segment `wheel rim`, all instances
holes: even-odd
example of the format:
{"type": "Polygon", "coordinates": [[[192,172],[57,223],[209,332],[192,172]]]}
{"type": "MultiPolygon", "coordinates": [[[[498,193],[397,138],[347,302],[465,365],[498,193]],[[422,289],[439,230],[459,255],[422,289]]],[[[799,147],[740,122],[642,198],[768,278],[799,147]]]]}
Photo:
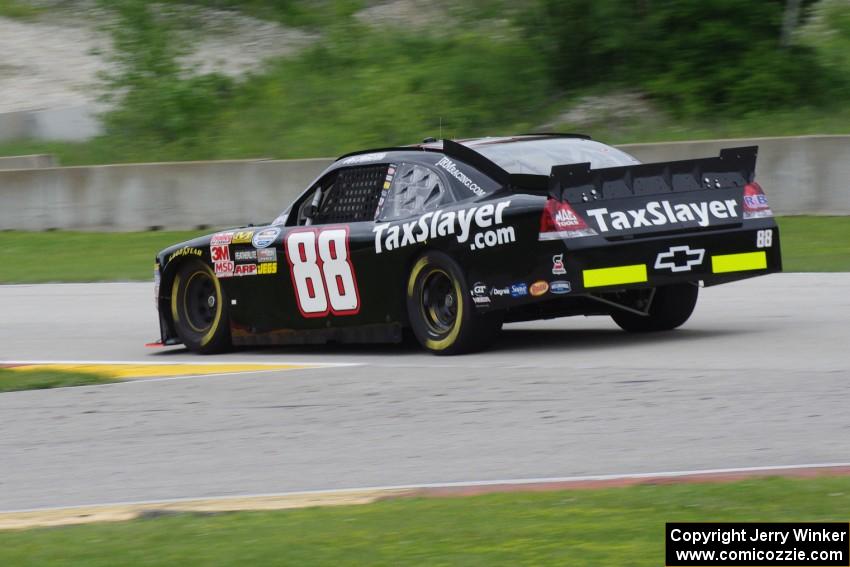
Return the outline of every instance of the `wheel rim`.
{"type": "Polygon", "coordinates": [[[187,322],[195,332],[203,333],[210,329],[214,320],[219,300],[214,283],[209,275],[204,272],[196,272],[187,280],[184,296],[184,305],[187,322]]]}
{"type": "Polygon", "coordinates": [[[435,270],[426,277],[423,283],[420,304],[422,312],[422,317],[432,335],[440,336],[448,334],[454,326],[457,318],[457,312],[458,300],[455,287],[452,278],[445,272],[441,270],[435,270]]]}

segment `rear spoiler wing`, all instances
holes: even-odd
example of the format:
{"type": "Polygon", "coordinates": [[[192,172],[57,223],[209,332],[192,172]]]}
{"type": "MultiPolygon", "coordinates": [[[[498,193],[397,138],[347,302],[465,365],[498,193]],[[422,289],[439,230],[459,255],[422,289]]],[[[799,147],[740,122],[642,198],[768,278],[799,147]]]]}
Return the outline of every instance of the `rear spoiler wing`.
{"type": "Polygon", "coordinates": [[[662,162],[596,169],[591,169],[589,163],[553,166],[548,182],[548,195],[560,201],[578,203],[664,193],[670,193],[738,187],[753,182],[758,146],[722,149],[718,157],[662,162]]]}

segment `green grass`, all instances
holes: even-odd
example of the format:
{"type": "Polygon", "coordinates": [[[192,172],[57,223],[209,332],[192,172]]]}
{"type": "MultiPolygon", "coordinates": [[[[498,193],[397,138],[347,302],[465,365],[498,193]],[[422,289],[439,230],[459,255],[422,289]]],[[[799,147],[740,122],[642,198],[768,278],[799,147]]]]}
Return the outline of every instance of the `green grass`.
{"type": "Polygon", "coordinates": [[[27,20],[35,18],[42,13],[43,9],[26,2],[22,2],[14,0],[0,0],[0,16],[4,17],[27,20]]]}
{"type": "Polygon", "coordinates": [[[665,521],[846,521],[850,502],[850,477],[835,477],[804,480],[769,479],[723,484],[689,484],[645,486],[599,490],[501,494],[465,498],[392,500],[359,506],[315,508],[273,512],[247,512],[205,515],[181,514],[117,523],[0,532],[0,564],[20,566],[81,565],[91,566],[256,565],[462,565],[466,566],[573,565],[663,566],[665,521]]]}
{"type": "MultiPolygon", "coordinates": [[[[163,248],[195,237],[211,231],[112,233],[91,233],[58,231],[37,233],[10,231],[0,232],[0,283],[84,282],[151,280],[154,255],[163,248]]],[[[819,272],[850,271],[850,217],[800,217],[779,217],[784,267],[784,271],[819,272]]]]}
{"type": "Polygon", "coordinates": [[[82,282],[103,281],[152,280],[155,255],[158,251],[170,245],[196,237],[210,231],[150,232],[122,233],[91,233],[58,231],[46,232],[27,232],[5,231],[0,233],[0,283],[82,282]]]}
{"type": "MultiPolygon", "coordinates": [[[[109,378],[95,374],[63,371],[45,370],[34,370],[16,371],[0,368],[0,393],[4,392],[76,386],[101,384],[112,382],[109,378]]],[[[1,560],[0,564],[4,564],[1,560]]]]}
{"type": "MultiPolygon", "coordinates": [[[[410,123],[387,126],[378,132],[354,127],[357,119],[347,120],[340,111],[324,118],[305,114],[306,121],[292,120],[292,127],[285,130],[276,122],[261,123],[264,106],[246,102],[245,106],[253,109],[234,111],[232,115],[245,117],[249,123],[229,123],[214,135],[202,134],[193,146],[132,143],[106,137],[82,143],[23,140],[0,143],[0,156],[39,154],[55,154],[62,166],[209,159],[272,158],[276,159],[332,157],[363,148],[415,143],[427,136],[439,136],[439,121],[443,117],[443,135],[450,138],[477,135],[500,135],[531,131],[538,124],[546,122],[548,113],[535,109],[531,119],[499,123],[490,127],[465,128],[457,126],[444,117],[414,114],[410,123]],[[335,121],[352,123],[337,133],[335,121]]],[[[619,119],[578,126],[565,123],[554,126],[547,130],[583,133],[610,145],[714,139],[814,135],[850,135],[850,110],[804,109],[792,112],[755,113],[711,122],[697,119],[677,120],[663,116],[648,120],[619,119]]],[[[285,120],[297,113],[297,107],[316,95],[301,84],[304,94],[292,95],[285,120]]],[[[365,112],[363,118],[368,124],[383,111],[365,112]]]]}
{"type": "MultiPolygon", "coordinates": [[[[715,139],[793,136],[812,135],[850,135],[850,109],[845,107],[838,109],[824,109],[802,108],[791,111],[776,110],[768,113],[754,113],[724,117],[713,121],[696,118],[691,118],[676,120],[663,114],[650,120],[631,120],[625,119],[600,122],[578,130],[584,130],[595,139],[611,144],[645,143],[715,139]]],[[[566,124],[555,129],[559,131],[575,131],[575,127],[566,124]]]]}
{"type": "Polygon", "coordinates": [[[828,217],[792,216],[778,218],[784,267],[784,271],[828,272],[850,271],[850,217],[828,217]]]}

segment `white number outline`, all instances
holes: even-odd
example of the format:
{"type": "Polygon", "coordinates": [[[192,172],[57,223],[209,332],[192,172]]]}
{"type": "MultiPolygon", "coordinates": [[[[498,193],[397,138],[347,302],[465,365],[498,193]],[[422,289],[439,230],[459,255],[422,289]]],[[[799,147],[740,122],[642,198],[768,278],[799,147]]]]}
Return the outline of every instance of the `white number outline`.
{"type": "Polygon", "coordinates": [[[310,228],[296,229],[288,232],[284,240],[283,247],[289,266],[290,276],[297,307],[303,317],[308,318],[326,317],[330,314],[337,316],[345,316],[359,314],[361,304],[356,273],[351,259],[349,227],[345,225],[329,226],[319,228],[310,228]],[[345,262],[350,272],[354,288],[356,303],[354,308],[350,309],[338,310],[333,307],[328,290],[328,283],[324,268],[324,262],[321,257],[321,252],[319,248],[319,234],[328,230],[344,230],[345,262]],[[326,306],[324,311],[306,312],[303,308],[294,271],[295,267],[289,249],[289,240],[292,235],[300,233],[314,233],[312,241],[316,259],[314,264],[318,267],[321,283],[321,291],[324,295],[326,306]]]}
{"type": "Polygon", "coordinates": [[[768,248],[772,248],[772,243],[773,229],[767,229],[765,230],[760,230],[757,232],[756,245],[758,249],[768,248]]]}

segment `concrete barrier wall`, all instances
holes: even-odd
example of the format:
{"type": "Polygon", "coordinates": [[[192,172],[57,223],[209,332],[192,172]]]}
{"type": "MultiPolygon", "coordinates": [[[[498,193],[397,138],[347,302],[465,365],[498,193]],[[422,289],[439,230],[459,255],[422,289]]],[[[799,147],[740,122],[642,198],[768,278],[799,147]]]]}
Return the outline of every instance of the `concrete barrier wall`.
{"type": "Polygon", "coordinates": [[[55,156],[47,154],[35,154],[33,155],[28,155],[4,157],[0,157],[0,170],[39,169],[37,168],[57,167],[58,162],[55,156]]]}
{"type": "MultiPolygon", "coordinates": [[[[149,228],[188,229],[204,226],[223,227],[271,221],[330,163],[331,159],[294,160],[189,162],[33,169],[0,172],[0,229],[144,230],[149,228]]],[[[646,162],[717,155],[720,148],[742,145],[760,145],[757,178],[765,189],[774,211],[781,214],[850,214],[850,136],[813,136],[790,138],[774,138],[629,145],[622,148],[646,162]]]]}
{"type": "Polygon", "coordinates": [[[0,172],[0,229],[42,230],[47,229],[110,230],[145,230],[150,228],[189,229],[201,226],[230,226],[271,221],[333,160],[327,159],[308,160],[183,162],[167,163],[54,168],[0,172]]]}

